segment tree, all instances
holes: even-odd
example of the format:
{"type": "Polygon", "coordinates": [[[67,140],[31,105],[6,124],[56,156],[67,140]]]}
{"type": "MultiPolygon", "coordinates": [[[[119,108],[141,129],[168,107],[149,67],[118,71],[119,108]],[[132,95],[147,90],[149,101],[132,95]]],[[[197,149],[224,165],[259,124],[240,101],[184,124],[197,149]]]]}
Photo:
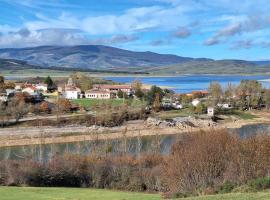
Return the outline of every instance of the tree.
{"type": "Polygon", "coordinates": [[[4,92],[5,90],[5,80],[4,76],[0,76],[0,92],[4,92]]]}
{"type": "Polygon", "coordinates": [[[72,108],[72,106],[71,102],[67,99],[62,98],[58,100],[57,104],[57,108],[59,112],[70,112],[72,108]]]}
{"type": "Polygon", "coordinates": [[[194,113],[195,112],[197,114],[202,114],[206,113],[206,106],[204,104],[200,103],[195,107],[194,113]]]}
{"type": "Polygon", "coordinates": [[[124,98],[124,92],[120,90],[117,92],[117,97],[120,98],[124,98]]]}
{"type": "Polygon", "coordinates": [[[161,105],[160,95],[157,93],[155,96],[155,98],[153,104],[153,108],[155,112],[156,112],[160,111],[161,105]]]}
{"type": "Polygon", "coordinates": [[[153,105],[154,100],[158,97],[155,96],[159,95],[158,96],[160,103],[163,97],[164,97],[164,93],[162,89],[161,88],[154,85],[154,87],[153,85],[148,93],[147,92],[146,99],[148,103],[148,105],[153,105]]]}
{"type": "Polygon", "coordinates": [[[53,81],[50,76],[47,76],[44,81],[44,83],[48,85],[48,86],[52,86],[54,82],[53,81]]]}
{"type": "Polygon", "coordinates": [[[136,91],[137,90],[141,90],[142,88],[142,84],[140,80],[136,79],[132,82],[131,87],[136,91]]]}
{"type": "Polygon", "coordinates": [[[8,104],[7,109],[7,113],[9,113],[14,119],[15,117],[15,121],[18,122],[23,116],[29,112],[28,106],[27,105],[24,100],[15,96],[8,104]]]}
{"type": "Polygon", "coordinates": [[[79,88],[83,91],[86,91],[93,88],[93,78],[90,77],[83,74],[83,73],[78,72],[73,74],[69,77],[71,77],[73,81],[76,86],[81,87],[79,88]]]}
{"type": "Polygon", "coordinates": [[[14,89],[15,88],[15,84],[16,83],[12,82],[8,81],[10,82],[5,83],[5,89],[14,89]]]}
{"type": "Polygon", "coordinates": [[[144,92],[142,90],[142,85],[141,81],[137,80],[134,80],[131,85],[134,91],[135,91],[134,94],[137,98],[142,99],[144,96],[144,92]]]}
{"type": "Polygon", "coordinates": [[[263,99],[267,109],[269,110],[270,108],[270,89],[266,89],[263,94],[263,99]]]}
{"type": "Polygon", "coordinates": [[[192,96],[189,96],[185,94],[181,95],[180,94],[179,101],[183,104],[188,104],[192,102],[192,96]]]}
{"type": "Polygon", "coordinates": [[[262,104],[263,96],[262,94],[263,90],[262,84],[255,80],[242,80],[240,84],[237,89],[238,95],[240,101],[244,105],[240,105],[244,107],[241,108],[244,108],[249,109],[258,107],[262,104]]]}
{"type": "Polygon", "coordinates": [[[143,98],[145,94],[144,93],[141,89],[135,90],[135,93],[134,93],[137,98],[142,99],[143,98]]]}
{"type": "Polygon", "coordinates": [[[4,84],[5,80],[4,76],[0,76],[0,84],[4,84]]]}
{"type": "Polygon", "coordinates": [[[220,101],[223,95],[223,91],[221,86],[220,83],[216,82],[211,82],[209,88],[208,87],[209,95],[209,104],[212,106],[216,106],[220,101]]]}
{"type": "Polygon", "coordinates": [[[51,92],[55,91],[57,88],[56,84],[54,83],[50,76],[47,76],[44,81],[45,84],[47,84],[47,90],[51,92]]]}
{"type": "Polygon", "coordinates": [[[229,103],[233,103],[234,99],[236,95],[236,92],[237,86],[233,85],[232,83],[228,83],[228,84],[225,89],[224,94],[225,97],[228,102],[229,100],[229,103]]]}

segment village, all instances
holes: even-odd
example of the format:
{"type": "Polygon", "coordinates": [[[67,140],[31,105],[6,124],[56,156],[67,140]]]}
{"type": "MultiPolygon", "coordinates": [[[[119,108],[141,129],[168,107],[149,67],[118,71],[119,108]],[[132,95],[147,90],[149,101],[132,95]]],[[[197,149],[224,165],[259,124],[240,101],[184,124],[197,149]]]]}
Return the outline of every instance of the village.
{"type": "MultiPolygon", "coordinates": [[[[48,84],[43,82],[29,83],[31,82],[20,83],[16,83],[9,84],[9,86],[1,92],[0,97],[0,101],[5,104],[17,95],[23,95],[31,101],[31,103],[37,103],[46,102],[51,103],[55,102],[55,100],[60,98],[75,102],[76,100],[83,99],[94,99],[100,101],[112,99],[139,99],[140,95],[136,96],[136,90],[140,89],[140,92],[145,93],[150,91],[151,87],[145,87],[139,82],[137,82],[138,86],[131,85],[133,83],[127,84],[93,84],[92,89],[84,91],[73,82],[72,78],[68,78],[68,80],[63,87],[54,85],[48,86],[48,84]]],[[[172,91],[167,90],[167,94],[163,96],[160,100],[160,107],[165,110],[172,109],[179,110],[183,108],[183,103],[179,101],[181,95],[185,95],[187,98],[190,104],[195,107],[199,105],[201,101],[205,101],[209,91],[193,91],[187,94],[176,94],[172,91]]],[[[214,114],[213,107],[208,107],[208,114],[213,117],[214,114]]],[[[225,108],[230,108],[231,104],[218,104],[225,108]]]]}
{"type": "Polygon", "coordinates": [[[82,125],[91,126],[95,125],[107,127],[120,126],[126,121],[139,120],[143,120],[146,126],[169,127],[177,127],[181,129],[190,127],[197,128],[206,128],[247,119],[255,119],[254,110],[258,113],[262,110],[268,110],[269,106],[269,90],[263,88],[261,84],[255,81],[244,81],[238,86],[233,86],[229,84],[227,88],[223,88],[217,81],[210,84],[208,90],[194,91],[183,94],[175,93],[173,90],[156,86],[143,85],[139,80],[135,80],[131,83],[120,84],[102,79],[95,80],[82,74],[76,74],[60,80],[54,80],[50,77],[18,81],[12,81],[6,80],[2,77],[0,100],[1,102],[1,123],[2,127],[17,126],[29,126],[42,125],[59,126],[82,125]]]}
{"type": "Polygon", "coordinates": [[[192,108],[193,113],[200,114],[206,114],[210,117],[214,116],[216,111],[225,110],[232,110],[236,108],[240,110],[260,109],[268,106],[267,100],[268,90],[263,89],[261,85],[259,91],[253,94],[247,94],[253,92],[248,88],[242,88],[244,95],[239,95],[239,89],[233,88],[231,87],[223,90],[219,83],[214,83],[210,85],[208,90],[194,91],[184,94],[177,94],[172,90],[155,86],[145,86],[138,80],[133,81],[135,82],[125,84],[113,83],[92,83],[91,86],[84,87],[84,89],[74,82],[71,76],[60,83],[62,84],[56,84],[49,76],[43,80],[45,81],[34,82],[26,81],[4,81],[4,76],[2,83],[0,97],[1,104],[6,104],[16,97],[21,97],[27,103],[43,105],[44,109],[42,110],[51,110],[57,103],[60,100],[71,106],[70,111],[87,109],[87,102],[103,103],[108,101],[121,103],[133,101],[143,102],[145,109],[152,110],[156,112],[172,110],[186,110],[192,108]],[[242,105],[236,105],[240,97],[243,100],[242,105]]]}

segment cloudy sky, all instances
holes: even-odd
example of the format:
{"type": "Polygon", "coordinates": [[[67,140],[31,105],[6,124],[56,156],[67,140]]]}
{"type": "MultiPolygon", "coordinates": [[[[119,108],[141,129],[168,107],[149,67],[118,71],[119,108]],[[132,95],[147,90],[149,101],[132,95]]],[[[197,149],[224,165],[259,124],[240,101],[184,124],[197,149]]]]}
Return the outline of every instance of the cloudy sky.
{"type": "Polygon", "coordinates": [[[108,45],[138,51],[151,51],[193,57],[206,57],[218,59],[226,59],[233,58],[237,59],[258,60],[270,59],[270,5],[269,0],[148,0],[0,0],[0,48],[37,46],[44,45],[66,45],[99,44],[108,45]]]}

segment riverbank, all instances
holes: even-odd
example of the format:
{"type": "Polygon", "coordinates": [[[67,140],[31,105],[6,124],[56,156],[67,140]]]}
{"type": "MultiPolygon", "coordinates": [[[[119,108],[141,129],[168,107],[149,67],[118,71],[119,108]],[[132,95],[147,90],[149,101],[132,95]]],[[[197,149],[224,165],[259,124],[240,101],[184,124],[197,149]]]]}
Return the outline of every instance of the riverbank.
{"type": "Polygon", "coordinates": [[[48,144],[56,144],[77,142],[101,140],[109,140],[120,139],[124,137],[128,138],[159,135],[160,136],[171,135],[175,135],[185,133],[196,132],[196,131],[213,129],[217,130],[224,129],[238,129],[242,127],[247,125],[258,124],[270,124],[270,114],[267,112],[262,113],[254,112],[257,118],[247,120],[243,120],[239,119],[225,122],[219,123],[215,126],[193,127],[187,127],[183,128],[175,127],[163,127],[147,126],[143,120],[130,121],[123,125],[118,127],[103,127],[93,126],[89,127],[83,126],[51,127],[48,126],[34,127],[6,128],[0,129],[0,147],[25,146],[29,145],[48,144]]]}

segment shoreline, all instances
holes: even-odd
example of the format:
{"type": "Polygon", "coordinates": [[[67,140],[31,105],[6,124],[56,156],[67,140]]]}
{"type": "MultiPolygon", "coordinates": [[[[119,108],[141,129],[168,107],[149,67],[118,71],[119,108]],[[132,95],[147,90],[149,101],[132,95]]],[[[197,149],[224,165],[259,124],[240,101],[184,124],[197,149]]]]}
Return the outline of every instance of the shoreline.
{"type": "MultiPolygon", "coordinates": [[[[111,140],[125,138],[123,137],[129,138],[151,136],[160,135],[158,136],[175,135],[187,133],[193,133],[198,131],[202,131],[230,129],[237,129],[241,128],[246,125],[261,124],[270,123],[269,120],[256,121],[258,120],[248,120],[242,121],[240,121],[227,123],[218,125],[214,127],[210,127],[196,128],[189,127],[185,129],[181,129],[176,127],[164,128],[156,127],[146,128],[148,127],[130,128],[128,129],[124,126],[113,128],[105,128],[102,131],[92,130],[88,127],[81,127],[76,131],[70,132],[66,132],[65,126],[64,128],[55,128],[53,129],[55,133],[62,133],[64,134],[57,135],[45,136],[46,132],[52,134],[51,129],[47,126],[47,130],[43,133],[39,127],[36,127],[39,132],[31,135],[16,135],[16,138],[14,140],[14,135],[10,135],[10,137],[5,139],[1,138],[0,143],[0,148],[10,147],[27,146],[35,145],[58,144],[78,142],[88,141],[103,140],[111,140]]],[[[8,130],[13,129],[11,128],[7,128],[8,130]]]]}

